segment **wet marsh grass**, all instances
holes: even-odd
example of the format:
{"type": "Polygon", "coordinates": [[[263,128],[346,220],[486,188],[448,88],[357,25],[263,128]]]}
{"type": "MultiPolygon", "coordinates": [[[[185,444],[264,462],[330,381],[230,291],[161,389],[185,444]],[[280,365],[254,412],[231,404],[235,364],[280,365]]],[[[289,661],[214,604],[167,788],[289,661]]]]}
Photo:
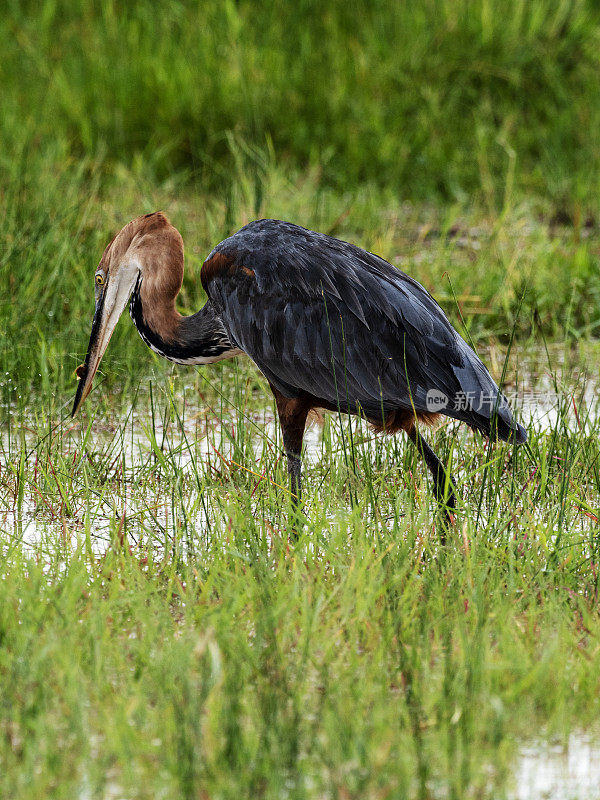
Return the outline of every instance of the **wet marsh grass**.
{"type": "Polygon", "coordinates": [[[145,174],[78,171],[74,163],[57,170],[34,153],[4,195],[0,372],[0,668],[4,689],[0,717],[0,794],[9,797],[189,797],[208,796],[321,797],[499,797],[509,783],[518,741],[540,731],[563,736],[597,718],[599,482],[596,397],[598,353],[588,336],[596,330],[597,231],[549,225],[541,205],[516,200],[501,218],[482,208],[401,205],[391,195],[366,186],[352,200],[323,188],[316,173],[290,179],[274,161],[267,169],[262,214],[302,221],[377,250],[431,288],[461,331],[461,315],[497,379],[501,377],[509,330],[517,334],[507,373],[507,391],[521,391],[535,375],[559,405],[541,430],[530,430],[529,451],[487,445],[464,429],[444,425],[430,438],[459,481],[458,525],[442,549],[426,466],[401,437],[375,437],[366,427],[331,416],[309,432],[304,467],[307,524],[296,545],[288,539],[289,493],[280,435],[266,385],[246,359],[201,370],[172,368],[145,348],[126,317],[118,326],[83,414],[72,422],[69,413],[92,314],[92,274],[105,244],[124,221],[144,211],[166,207],[186,240],[186,276],[179,308],[189,313],[203,304],[197,270],[214,243],[255,215],[252,181],[240,170],[234,195],[205,197],[176,182],[159,184],[145,174]]]}
{"type": "Polygon", "coordinates": [[[372,3],[289,4],[165,2],[93,3],[88,0],[10,0],[0,20],[0,135],[0,797],[23,799],[206,798],[501,798],[509,795],[519,742],[566,736],[598,720],[600,460],[597,401],[600,319],[598,9],[593,0],[372,3]],[[165,209],[186,242],[186,274],[178,307],[188,314],[204,303],[198,275],[202,260],[217,242],[257,216],[286,219],[366,246],[414,276],[436,296],[458,329],[471,338],[499,380],[511,331],[516,335],[505,387],[521,396],[535,376],[550,405],[535,394],[523,411],[541,408],[541,427],[530,426],[529,450],[489,445],[463,428],[444,426],[429,436],[459,481],[458,525],[441,548],[427,468],[401,437],[377,438],[361,425],[332,417],[308,434],[304,468],[307,523],[296,544],[288,539],[289,497],[281,440],[265,384],[247,361],[199,370],[174,370],[148,351],[125,318],[115,332],[92,394],[76,422],[68,416],[93,310],[93,271],[107,242],[132,216],[165,209]]]}
{"type": "Polygon", "coordinates": [[[302,220],[380,251],[435,291],[460,329],[456,297],[475,344],[490,343],[484,357],[499,379],[507,340],[497,334],[514,328],[523,273],[532,279],[516,324],[517,340],[506,381],[509,392],[539,373],[543,390],[555,393],[560,406],[541,432],[530,431],[530,453],[487,445],[464,429],[444,426],[431,437],[459,480],[458,524],[441,549],[426,467],[401,437],[377,438],[362,426],[332,417],[309,433],[304,467],[307,526],[296,545],[288,540],[289,493],[280,437],[264,383],[246,360],[198,371],[173,369],[150,354],[125,318],[113,338],[93,394],[75,422],[68,415],[91,316],[93,268],[114,228],[139,212],[165,206],[186,236],[187,258],[182,308],[191,312],[203,302],[196,277],[203,256],[220,237],[252,216],[252,194],[241,173],[236,198],[180,198],[182,189],[126,174],[100,185],[83,202],[84,184],[72,170],[50,171],[28,161],[45,193],[44,203],[29,192],[4,197],[23,206],[4,230],[0,471],[2,699],[0,789],[3,796],[126,797],[280,796],[499,796],[510,774],[518,740],[540,730],[563,736],[597,717],[598,453],[595,396],[580,395],[585,376],[597,387],[597,348],[584,344],[593,327],[597,234],[550,227],[528,207],[516,206],[501,222],[482,210],[399,206],[391,198],[366,189],[353,203],[323,190],[310,174],[299,193],[274,163],[270,168],[264,214],[302,220]],[[119,218],[103,213],[116,185],[122,202],[119,218]],[[551,339],[549,359],[537,344],[540,330],[551,339]],[[553,276],[558,261],[571,283],[561,287],[553,276]],[[453,279],[447,295],[438,289],[445,269],[453,279]]]}
{"type": "Polygon", "coordinates": [[[542,730],[562,737],[597,718],[599,509],[600,495],[596,408],[589,402],[590,419],[572,414],[576,386],[562,395],[553,427],[530,428],[529,450],[486,445],[481,438],[451,424],[429,436],[460,482],[457,525],[442,548],[426,468],[402,437],[376,437],[358,422],[344,421],[344,438],[334,414],[309,433],[305,465],[306,527],[295,544],[288,537],[289,494],[274,409],[265,404],[266,386],[243,360],[209,370],[158,370],[111,406],[96,389],[77,422],[56,409],[45,416],[17,416],[3,428],[0,483],[2,570],[1,665],[5,690],[0,722],[1,788],[4,796],[126,797],[289,796],[499,797],[508,789],[517,741],[542,730]],[[351,443],[354,463],[345,459],[351,443]]]}

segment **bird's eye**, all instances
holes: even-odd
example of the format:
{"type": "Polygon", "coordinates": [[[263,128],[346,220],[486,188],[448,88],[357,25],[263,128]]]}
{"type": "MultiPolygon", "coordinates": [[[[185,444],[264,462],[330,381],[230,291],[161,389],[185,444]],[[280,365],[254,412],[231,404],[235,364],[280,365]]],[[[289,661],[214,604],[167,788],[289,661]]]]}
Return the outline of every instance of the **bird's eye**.
{"type": "Polygon", "coordinates": [[[100,286],[104,285],[105,281],[105,278],[103,273],[99,272],[95,274],[95,281],[96,285],[100,286]]]}

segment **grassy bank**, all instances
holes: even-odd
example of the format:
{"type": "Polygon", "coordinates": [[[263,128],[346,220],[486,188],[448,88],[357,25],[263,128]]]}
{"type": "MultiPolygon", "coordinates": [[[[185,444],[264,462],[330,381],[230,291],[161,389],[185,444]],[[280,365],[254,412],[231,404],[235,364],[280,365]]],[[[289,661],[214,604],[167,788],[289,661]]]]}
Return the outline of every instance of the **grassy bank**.
{"type": "MultiPolygon", "coordinates": [[[[597,335],[600,330],[600,236],[597,228],[558,224],[546,203],[509,193],[502,214],[480,205],[441,206],[399,202],[393,193],[367,185],[349,196],[324,187],[319,171],[290,174],[273,160],[263,161],[263,193],[257,209],[254,181],[241,152],[233,189],[221,195],[194,192],[184,181],[158,182],[144,170],[109,169],[105,163],[72,161],[65,152],[37,152],[30,141],[5,170],[5,187],[0,199],[3,226],[0,232],[0,320],[4,345],[0,353],[0,383],[3,403],[24,407],[42,392],[49,402],[64,403],[73,390],[72,372],[84,355],[93,307],[92,276],[103,250],[116,231],[136,215],[161,208],[168,212],[186,242],[186,274],[179,307],[189,314],[204,303],[199,277],[201,263],[216,243],[256,216],[284,218],[350,240],[380,254],[423,283],[443,306],[458,329],[478,342],[506,344],[513,329],[521,345],[549,340],[576,343],[597,335]]],[[[129,379],[144,374],[153,358],[125,318],[119,325],[105,361],[108,386],[127,388],[129,379]]]]}
{"type": "Polygon", "coordinates": [[[485,194],[501,206],[505,183],[550,199],[557,212],[570,217],[598,213],[598,176],[600,144],[599,65],[599,10],[594,0],[422,0],[418,3],[344,2],[283,4],[270,2],[163,2],[160,15],[149,0],[131,3],[58,0],[11,0],[0,24],[1,78],[3,89],[2,140],[19,143],[27,131],[40,140],[64,143],[72,155],[96,158],[100,153],[116,163],[144,160],[159,178],[181,171],[216,188],[230,182],[233,159],[230,147],[232,136],[260,150],[270,147],[295,170],[318,165],[327,184],[346,192],[367,181],[390,188],[401,197],[463,202],[475,194],[485,194]]]}
{"type": "MultiPolygon", "coordinates": [[[[203,303],[197,271],[213,245],[253,217],[268,216],[287,219],[352,240],[379,253],[421,280],[460,325],[459,306],[475,340],[506,339],[513,327],[522,342],[540,337],[575,341],[599,334],[600,283],[598,209],[600,134],[598,11],[593,2],[512,2],[329,3],[326,10],[310,4],[167,2],[158,16],[144,0],[132,4],[14,0],[0,22],[0,78],[3,88],[0,122],[0,323],[4,346],[0,352],[3,403],[29,402],[31,391],[66,397],[70,373],[81,357],[82,322],[91,312],[89,276],[107,241],[131,217],[162,207],[170,214],[187,241],[187,274],[182,302],[188,312],[203,303]]],[[[109,373],[122,383],[144,363],[142,344],[119,329],[112,349],[109,373]]]]}

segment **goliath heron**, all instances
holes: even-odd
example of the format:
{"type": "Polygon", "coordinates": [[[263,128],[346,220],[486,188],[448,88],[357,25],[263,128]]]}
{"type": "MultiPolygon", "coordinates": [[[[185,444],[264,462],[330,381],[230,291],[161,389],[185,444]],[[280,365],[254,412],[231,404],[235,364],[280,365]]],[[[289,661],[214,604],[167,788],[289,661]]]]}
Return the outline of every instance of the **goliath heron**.
{"type": "Polygon", "coordinates": [[[421,452],[433,477],[436,498],[444,504],[446,520],[455,504],[453,480],[417,428],[418,421],[430,426],[441,414],[462,421],[485,434],[522,444],[526,439],[525,430],[515,422],[507,402],[480,359],[452,327],[438,304],[419,283],[376,255],[351,244],[280,220],[255,220],[216,246],[203,264],[200,277],[209,300],[199,312],[187,317],[179,314],[174,303],[182,284],[184,263],[183,238],[161,211],[134,219],[119,232],[105,249],[95,274],[95,311],[85,363],[76,370],[80,380],[73,407],[73,416],[90,391],[95,373],[122,311],[130,299],[130,314],[144,342],[163,357],[182,365],[207,364],[244,353],[252,359],[267,380],[275,397],[287,460],[293,504],[297,504],[301,493],[301,450],[307,415],[314,408],[364,416],[376,430],[392,434],[403,429],[421,452]]]}

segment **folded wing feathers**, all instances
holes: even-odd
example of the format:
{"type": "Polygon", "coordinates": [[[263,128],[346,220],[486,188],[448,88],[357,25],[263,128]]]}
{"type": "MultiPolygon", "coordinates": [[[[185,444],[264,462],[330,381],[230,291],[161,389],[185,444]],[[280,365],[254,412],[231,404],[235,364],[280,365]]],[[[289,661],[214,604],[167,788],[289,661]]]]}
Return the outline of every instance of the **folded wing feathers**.
{"type": "MultiPolygon", "coordinates": [[[[241,283],[237,275],[221,276],[212,282],[209,293],[228,331],[274,385],[290,397],[303,390],[344,406],[376,409],[413,406],[418,410],[427,411],[427,389],[443,391],[452,402],[446,413],[479,428],[487,429],[494,405],[458,407],[456,396],[486,393],[489,398],[496,398],[498,389],[486,368],[449,323],[440,307],[421,285],[379,257],[348,244],[283,223],[261,221],[250,225],[217,247],[255,274],[241,283]],[[242,233],[250,241],[241,248],[242,233]]],[[[497,412],[510,428],[516,426],[506,403],[497,412]]]]}

